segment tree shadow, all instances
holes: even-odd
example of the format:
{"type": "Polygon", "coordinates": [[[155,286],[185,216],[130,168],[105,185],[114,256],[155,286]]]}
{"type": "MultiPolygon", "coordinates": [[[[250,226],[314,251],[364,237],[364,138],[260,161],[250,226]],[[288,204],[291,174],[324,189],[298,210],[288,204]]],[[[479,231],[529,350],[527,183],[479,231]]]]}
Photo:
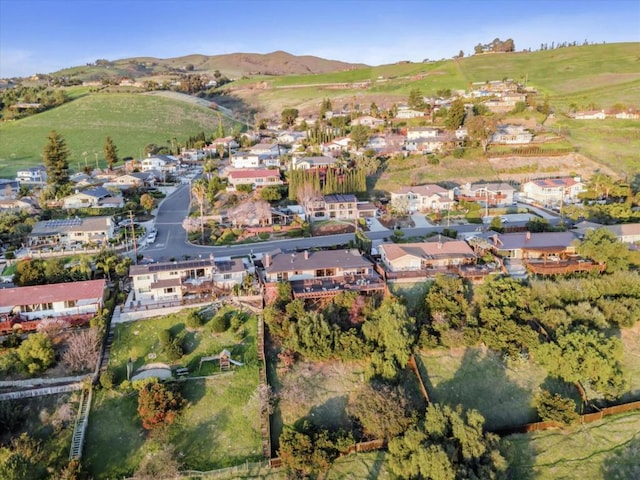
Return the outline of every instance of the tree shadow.
{"type": "Polygon", "coordinates": [[[330,430],[336,431],[340,429],[351,430],[352,421],[347,413],[348,395],[341,395],[329,399],[320,405],[312,407],[306,417],[311,423],[320,427],[324,427],[330,430]]]}
{"type": "Polygon", "coordinates": [[[485,418],[485,429],[493,431],[528,423],[537,420],[537,415],[533,405],[532,392],[520,387],[507,376],[507,367],[496,353],[475,348],[470,348],[465,351],[461,364],[453,377],[434,386],[428,385],[431,401],[454,406],[460,404],[466,409],[474,409],[480,412],[485,418]]]}
{"type": "Polygon", "coordinates": [[[535,459],[538,452],[531,440],[531,434],[514,434],[502,438],[500,442],[500,452],[507,461],[508,466],[507,471],[507,478],[514,480],[533,480],[537,478],[537,474],[533,468],[535,464],[535,459]]]}
{"type": "Polygon", "coordinates": [[[385,463],[385,455],[381,450],[375,453],[375,458],[371,466],[367,475],[367,480],[374,480],[379,478],[382,473],[382,469],[385,463]]]}
{"type": "Polygon", "coordinates": [[[636,433],[636,436],[630,440],[621,447],[615,450],[603,463],[601,468],[602,478],[605,480],[612,480],[635,479],[640,478],[640,434],[636,433]]]}

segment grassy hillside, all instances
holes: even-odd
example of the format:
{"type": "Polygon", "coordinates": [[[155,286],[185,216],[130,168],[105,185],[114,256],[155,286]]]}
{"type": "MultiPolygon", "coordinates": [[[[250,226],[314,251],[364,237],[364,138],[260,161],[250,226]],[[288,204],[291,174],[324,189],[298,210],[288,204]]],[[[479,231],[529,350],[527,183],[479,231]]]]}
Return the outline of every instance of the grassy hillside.
{"type": "Polygon", "coordinates": [[[120,159],[127,156],[139,158],[146,144],[169,145],[174,137],[180,143],[202,131],[208,136],[218,129],[218,114],[213,110],[162,97],[133,94],[117,94],[94,94],[85,96],[52,110],[14,122],[0,124],[0,177],[14,177],[17,169],[42,163],[41,154],[49,132],[54,129],[64,137],[71,152],[70,167],[74,170],[86,160],[95,163],[95,152],[102,160],[105,138],[110,135],[119,150],[120,159]]]}

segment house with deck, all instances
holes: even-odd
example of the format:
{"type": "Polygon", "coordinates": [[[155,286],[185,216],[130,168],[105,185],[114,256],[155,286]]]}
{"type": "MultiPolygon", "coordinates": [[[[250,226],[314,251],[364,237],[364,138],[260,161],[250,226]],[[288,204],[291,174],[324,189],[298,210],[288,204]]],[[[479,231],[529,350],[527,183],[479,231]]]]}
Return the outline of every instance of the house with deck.
{"type": "Polygon", "coordinates": [[[467,183],[461,186],[457,191],[457,199],[466,201],[477,202],[483,205],[487,204],[491,206],[508,206],[514,203],[514,194],[517,190],[507,183],[501,182],[496,182],[492,183],[477,183],[475,184],[467,183]]]}
{"type": "Polygon", "coordinates": [[[227,189],[232,191],[236,190],[239,185],[251,185],[253,190],[268,186],[282,185],[284,183],[281,178],[280,171],[276,169],[248,169],[234,170],[228,173],[228,180],[230,187],[227,189]]]}
{"type": "Polygon", "coordinates": [[[319,169],[333,167],[338,163],[338,159],[330,156],[312,156],[310,157],[294,157],[291,164],[291,169],[319,169]]]}
{"type": "Polygon", "coordinates": [[[5,317],[19,316],[21,318],[28,320],[42,319],[50,317],[58,317],[90,315],[94,315],[103,308],[106,289],[106,283],[104,279],[99,280],[81,281],[70,283],[61,283],[44,285],[17,287],[0,290],[0,316],[5,317]]]}
{"type": "Polygon", "coordinates": [[[554,205],[564,203],[573,203],[579,200],[579,194],[586,190],[586,185],[582,182],[580,177],[563,177],[561,178],[551,178],[534,180],[527,182],[522,185],[522,193],[528,198],[545,205],[554,205]]]}
{"type": "Polygon", "coordinates": [[[89,244],[106,245],[108,241],[114,238],[114,223],[112,217],[108,216],[95,217],[75,218],[56,220],[39,221],[34,226],[28,237],[29,247],[46,246],[62,246],[69,247],[74,245],[89,244]]]}
{"type": "Polygon", "coordinates": [[[371,292],[383,292],[386,288],[383,280],[376,272],[372,261],[366,258],[356,249],[306,251],[301,252],[277,250],[264,255],[262,261],[264,268],[262,278],[268,291],[267,295],[276,288],[277,282],[290,282],[295,298],[317,298],[330,297],[342,291],[371,292]]]}
{"type": "Polygon", "coordinates": [[[42,186],[46,184],[47,180],[47,175],[46,170],[44,166],[38,166],[22,169],[17,171],[16,175],[16,179],[21,185],[32,186],[42,186]]]}
{"type": "Polygon", "coordinates": [[[189,293],[210,293],[218,289],[229,289],[237,284],[241,284],[246,274],[246,270],[242,259],[220,258],[210,258],[205,259],[189,260],[174,262],[165,262],[152,264],[131,266],[129,274],[132,280],[135,299],[143,301],[170,301],[179,300],[189,293]]]}
{"type": "Polygon", "coordinates": [[[431,241],[416,243],[405,243],[401,244],[389,243],[383,243],[378,248],[384,268],[389,272],[418,271],[425,272],[429,270],[446,270],[467,264],[475,264],[477,256],[467,242],[459,240],[453,240],[442,236],[431,241]]]}

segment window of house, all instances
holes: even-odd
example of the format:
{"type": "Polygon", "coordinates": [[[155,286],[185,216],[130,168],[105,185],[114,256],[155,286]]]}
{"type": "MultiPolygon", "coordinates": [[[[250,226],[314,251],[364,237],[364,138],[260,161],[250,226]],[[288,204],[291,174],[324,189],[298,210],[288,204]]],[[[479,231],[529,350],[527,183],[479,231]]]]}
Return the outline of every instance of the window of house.
{"type": "Polygon", "coordinates": [[[228,280],[232,278],[232,274],[228,273],[226,273],[223,275],[223,279],[228,280]]]}
{"type": "Polygon", "coordinates": [[[175,288],[173,287],[168,287],[164,289],[164,293],[173,293],[175,292],[175,288]]]}
{"type": "Polygon", "coordinates": [[[76,306],[77,302],[76,300],[68,300],[64,302],[64,307],[67,308],[72,308],[76,306]]]}

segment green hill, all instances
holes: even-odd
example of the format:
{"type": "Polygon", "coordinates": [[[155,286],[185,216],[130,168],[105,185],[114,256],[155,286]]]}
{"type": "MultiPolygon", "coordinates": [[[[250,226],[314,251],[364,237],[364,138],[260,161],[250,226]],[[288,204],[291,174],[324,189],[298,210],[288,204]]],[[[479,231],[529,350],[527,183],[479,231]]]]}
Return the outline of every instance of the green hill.
{"type": "MultiPolygon", "coordinates": [[[[13,177],[18,169],[42,163],[41,154],[50,130],[57,130],[65,139],[70,150],[70,167],[75,170],[84,166],[84,161],[95,162],[95,153],[103,160],[103,147],[107,136],[111,137],[118,148],[120,158],[130,156],[139,159],[146,144],[169,146],[174,138],[180,143],[202,131],[208,136],[217,131],[219,120],[217,112],[203,107],[168,98],[139,94],[114,93],[110,94],[90,94],[51,110],[19,120],[0,124],[0,177],[13,177]]],[[[230,124],[225,121],[226,132],[230,132],[230,124]]]]}

